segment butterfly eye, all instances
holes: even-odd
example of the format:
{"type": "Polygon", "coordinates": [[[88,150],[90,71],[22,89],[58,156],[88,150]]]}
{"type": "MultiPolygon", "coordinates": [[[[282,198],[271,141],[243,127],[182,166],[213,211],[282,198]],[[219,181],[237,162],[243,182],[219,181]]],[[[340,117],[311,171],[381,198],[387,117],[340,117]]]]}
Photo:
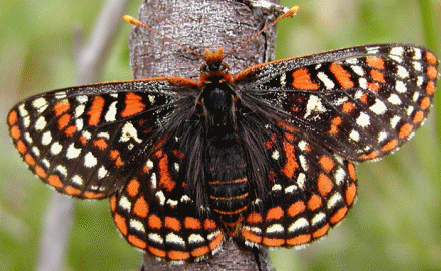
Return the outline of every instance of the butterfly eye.
{"type": "Polygon", "coordinates": [[[203,64],[200,68],[200,74],[204,74],[204,73],[208,72],[208,68],[206,64],[203,64]]]}
{"type": "Polygon", "coordinates": [[[219,71],[228,72],[230,68],[228,65],[229,64],[223,63],[222,63],[219,68],[219,71]]]}

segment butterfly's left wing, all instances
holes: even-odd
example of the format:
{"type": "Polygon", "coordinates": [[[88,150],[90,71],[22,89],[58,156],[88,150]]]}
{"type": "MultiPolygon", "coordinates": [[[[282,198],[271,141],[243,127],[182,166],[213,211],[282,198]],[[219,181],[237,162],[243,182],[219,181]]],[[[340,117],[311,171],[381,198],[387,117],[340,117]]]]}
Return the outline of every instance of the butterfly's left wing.
{"type": "Polygon", "coordinates": [[[234,79],[245,99],[256,101],[259,105],[281,113],[283,118],[316,141],[328,147],[343,157],[352,161],[363,161],[378,158],[396,149],[409,139],[427,116],[432,101],[438,75],[438,60],[431,51],[423,47],[405,44],[376,44],[374,45],[353,47],[307,56],[275,61],[254,66],[235,75],[234,79]]]}
{"type": "MultiPolygon", "coordinates": [[[[356,175],[352,161],[363,161],[381,157],[402,145],[421,124],[426,117],[432,100],[438,75],[438,61],[433,53],[425,48],[402,44],[378,44],[343,49],[256,65],[235,75],[234,79],[243,103],[255,113],[244,116],[244,120],[253,116],[260,122],[258,129],[250,125],[244,125],[252,150],[249,155],[264,161],[260,165],[269,165],[269,168],[259,167],[264,176],[252,178],[253,186],[263,186],[260,192],[256,191],[250,207],[251,212],[244,220],[241,236],[249,246],[262,245],[272,247],[293,246],[307,243],[324,235],[346,215],[356,196],[356,175]]],[[[249,172],[257,172],[258,168],[249,172]]]]}

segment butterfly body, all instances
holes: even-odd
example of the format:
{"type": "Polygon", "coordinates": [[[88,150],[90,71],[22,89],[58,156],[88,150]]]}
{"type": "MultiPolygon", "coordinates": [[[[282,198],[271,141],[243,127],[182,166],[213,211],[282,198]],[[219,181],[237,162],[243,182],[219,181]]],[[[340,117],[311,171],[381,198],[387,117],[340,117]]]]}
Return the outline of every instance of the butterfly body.
{"type": "Polygon", "coordinates": [[[86,85],[53,91],[28,98],[12,108],[7,121],[14,144],[30,168],[38,177],[58,191],[79,198],[110,198],[110,208],[116,226],[129,243],[159,258],[177,262],[196,261],[216,252],[227,235],[248,247],[291,247],[308,243],[323,236],[346,216],[356,197],[357,179],[353,163],[376,159],[395,150],[409,139],[426,118],[432,101],[438,75],[438,61],[433,53],[425,48],[407,44],[376,44],[342,49],[307,56],[285,59],[256,65],[234,75],[228,74],[228,67],[223,61],[222,50],[207,52],[198,82],[178,77],[163,77],[86,85]]]}

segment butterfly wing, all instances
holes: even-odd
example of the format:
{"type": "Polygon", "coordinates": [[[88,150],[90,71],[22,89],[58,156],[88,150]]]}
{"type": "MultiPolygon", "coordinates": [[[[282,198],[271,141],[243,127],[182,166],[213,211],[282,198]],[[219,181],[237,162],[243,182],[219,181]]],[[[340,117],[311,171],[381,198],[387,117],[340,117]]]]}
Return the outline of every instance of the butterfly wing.
{"type": "Polygon", "coordinates": [[[16,105],[9,113],[8,120],[11,136],[19,152],[34,173],[58,191],[79,198],[101,198],[110,197],[110,205],[113,218],[118,229],[131,245],[142,249],[158,258],[163,258],[174,261],[189,261],[204,257],[209,253],[213,253],[223,241],[223,235],[206,206],[196,206],[195,198],[202,197],[203,189],[198,187],[199,193],[190,194],[187,186],[189,175],[199,177],[195,172],[201,172],[201,167],[195,168],[195,161],[202,161],[197,155],[201,141],[201,128],[199,122],[192,122],[197,86],[195,82],[183,78],[163,77],[150,79],[88,85],[53,91],[29,98],[16,105]]]}
{"type": "Polygon", "coordinates": [[[252,103],[279,113],[292,124],[317,142],[326,146],[346,159],[353,161],[363,161],[378,158],[396,149],[409,139],[427,116],[432,101],[438,75],[438,61],[433,53],[425,48],[403,44],[378,44],[343,49],[307,56],[266,63],[252,67],[236,75],[235,80],[245,99],[251,99],[252,103]]]}
{"type": "Polygon", "coordinates": [[[132,177],[124,188],[110,198],[110,205],[115,224],[129,243],[148,252],[156,257],[173,261],[197,261],[209,254],[215,253],[224,238],[223,232],[213,218],[207,205],[201,205],[197,198],[197,192],[203,192],[204,178],[198,174],[203,174],[203,169],[191,162],[201,165],[202,160],[194,161],[189,148],[195,149],[195,153],[200,152],[201,140],[200,127],[196,123],[193,127],[190,123],[186,130],[177,129],[177,133],[155,150],[142,167],[142,170],[132,177]],[[189,189],[189,181],[192,177],[188,176],[188,173],[201,178],[198,183],[197,191],[189,189]]]}
{"type": "Polygon", "coordinates": [[[17,149],[32,171],[46,183],[52,186],[59,192],[80,198],[106,198],[126,183],[133,169],[145,160],[149,151],[158,142],[155,136],[167,123],[176,108],[182,106],[190,96],[196,84],[188,79],[183,86],[173,84],[168,80],[154,80],[145,80],[94,84],[58,90],[34,96],[19,103],[10,110],[8,117],[10,134],[17,149]]]}
{"type": "MultiPolygon", "coordinates": [[[[235,76],[234,80],[239,90],[243,103],[253,110],[258,128],[245,124],[249,146],[263,146],[259,149],[255,148],[252,152],[269,166],[262,171],[264,176],[251,178],[252,186],[263,186],[266,191],[255,191],[249,214],[243,222],[241,237],[248,246],[265,246],[272,247],[301,245],[321,237],[333,226],[344,218],[356,197],[356,175],[352,161],[363,161],[381,157],[402,145],[427,116],[436,86],[438,62],[433,53],[422,47],[400,44],[379,44],[337,50],[314,55],[271,62],[251,67],[235,76]]],[[[253,118],[250,113],[246,118],[253,118]]]]}

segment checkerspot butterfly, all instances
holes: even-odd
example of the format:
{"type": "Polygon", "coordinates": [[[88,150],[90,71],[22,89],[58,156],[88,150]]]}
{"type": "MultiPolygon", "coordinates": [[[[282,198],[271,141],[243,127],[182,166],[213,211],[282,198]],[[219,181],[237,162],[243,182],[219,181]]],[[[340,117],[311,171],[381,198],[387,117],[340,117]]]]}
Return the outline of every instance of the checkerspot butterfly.
{"type": "Polygon", "coordinates": [[[395,150],[409,139],[426,118],[432,101],[438,75],[438,61],[434,53],[425,48],[408,44],[389,43],[353,47],[255,65],[234,75],[229,74],[222,47],[214,52],[206,50],[199,81],[175,77],[159,77],[146,79],[83,85],[40,94],[22,101],[12,108],[7,118],[10,134],[18,151],[34,173],[57,191],[81,199],[97,199],[110,198],[110,208],[116,226],[129,243],[159,258],[177,262],[196,261],[216,251],[227,236],[248,247],[291,247],[308,243],[323,236],[346,215],[356,196],[357,179],[353,163],[379,158],[395,150]]]}

